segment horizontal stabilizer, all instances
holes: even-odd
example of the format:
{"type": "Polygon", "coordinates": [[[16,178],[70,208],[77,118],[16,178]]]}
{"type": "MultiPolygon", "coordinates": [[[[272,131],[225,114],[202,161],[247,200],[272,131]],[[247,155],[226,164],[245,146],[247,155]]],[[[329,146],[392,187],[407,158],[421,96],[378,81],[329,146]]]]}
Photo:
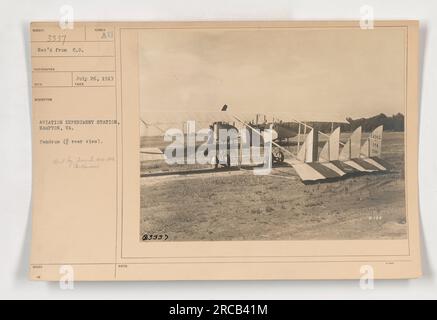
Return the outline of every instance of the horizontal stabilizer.
{"type": "Polygon", "coordinates": [[[163,152],[158,148],[152,148],[142,147],[144,148],[140,148],[140,161],[148,161],[161,160],[165,160],[165,156],[163,152]]]}
{"type": "Polygon", "coordinates": [[[302,181],[306,182],[307,181],[314,181],[323,180],[327,178],[319,172],[308,164],[306,163],[301,163],[299,164],[293,165],[293,167],[296,171],[302,181]]]}
{"type": "Polygon", "coordinates": [[[370,158],[361,158],[344,161],[338,161],[311,163],[300,163],[292,165],[298,175],[303,182],[327,181],[355,175],[367,174],[381,172],[387,172],[390,170],[390,166],[383,160],[377,157],[370,158]]]}

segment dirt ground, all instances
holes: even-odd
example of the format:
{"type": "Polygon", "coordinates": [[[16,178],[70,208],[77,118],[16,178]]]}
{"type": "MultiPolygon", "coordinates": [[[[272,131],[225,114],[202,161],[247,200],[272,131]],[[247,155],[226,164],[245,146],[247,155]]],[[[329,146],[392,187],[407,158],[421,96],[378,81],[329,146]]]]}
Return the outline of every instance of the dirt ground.
{"type": "Polygon", "coordinates": [[[401,239],[407,237],[407,226],[405,210],[404,171],[404,150],[403,133],[384,133],[382,158],[394,166],[391,173],[359,176],[333,182],[306,185],[301,182],[292,168],[281,167],[274,169],[271,176],[256,176],[249,170],[181,176],[165,176],[141,178],[141,234],[167,234],[170,241],[227,240],[296,240],[375,239],[401,239]]]}

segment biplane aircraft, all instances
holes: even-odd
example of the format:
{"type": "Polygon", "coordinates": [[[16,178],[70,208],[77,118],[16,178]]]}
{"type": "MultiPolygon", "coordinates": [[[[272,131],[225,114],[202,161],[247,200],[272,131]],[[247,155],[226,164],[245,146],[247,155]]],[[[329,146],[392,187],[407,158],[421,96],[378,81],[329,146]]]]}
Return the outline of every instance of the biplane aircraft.
{"type": "MultiPolygon", "coordinates": [[[[208,137],[209,143],[215,143],[217,147],[216,152],[209,162],[211,166],[207,172],[226,169],[235,170],[249,166],[256,167],[264,164],[264,158],[254,160],[250,155],[241,152],[243,144],[249,143],[250,148],[257,148],[256,144],[252,140],[258,138],[264,153],[267,149],[263,147],[264,134],[267,129],[271,129],[271,166],[291,167],[304,183],[308,183],[338,180],[349,176],[389,171],[391,166],[381,158],[383,126],[379,126],[372,131],[362,144],[362,131],[361,127],[356,128],[344,142],[340,142],[341,128],[332,126],[330,135],[317,129],[317,124],[312,126],[305,122],[292,118],[288,115],[276,115],[269,118],[265,115],[256,114],[255,120],[245,120],[241,117],[229,112],[228,106],[224,105],[219,113],[196,115],[197,121],[212,129],[212,135],[208,137]],[[223,141],[217,133],[222,129],[231,130],[235,128],[235,132],[242,132],[242,128],[251,134],[245,135],[233,136],[233,144],[229,137],[223,141]],[[230,150],[232,146],[237,146],[235,150],[230,150]],[[225,147],[218,149],[220,145],[225,147]]],[[[153,147],[140,147],[140,161],[165,160],[166,156],[163,148],[153,147]]],[[[153,128],[165,135],[165,130],[158,121],[154,123],[140,119],[142,125],[146,128],[153,128]]],[[[311,123],[331,122],[319,117],[316,122],[312,119],[311,123]]],[[[189,150],[185,148],[180,152],[186,157],[189,150]]],[[[334,123],[346,122],[337,118],[334,123]]],[[[165,174],[178,174],[182,173],[173,171],[165,174]]]]}

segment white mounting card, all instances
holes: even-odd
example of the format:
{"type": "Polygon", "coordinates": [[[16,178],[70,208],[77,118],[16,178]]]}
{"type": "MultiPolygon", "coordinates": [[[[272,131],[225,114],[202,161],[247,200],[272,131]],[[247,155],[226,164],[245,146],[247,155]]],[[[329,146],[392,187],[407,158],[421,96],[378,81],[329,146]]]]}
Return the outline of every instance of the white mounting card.
{"type": "Polygon", "coordinates": [[[376,21],[373,28],[361,29],[359,21],[275,21],[269,22],[78,22],[61,28],[56,22],[35,22],[31,24],[33,143],[33,228],[30,279],[57,281],[70,271],[76,280],[216,280],[267,279],[359,279],[365,276],[388,279],[413,278],[421,276],[417,169],[418,165],[418,21],[376,21]],[[377,132],[377,152],[366,151],[375,138],[377,132]],[[328,158],[322,148],[330,142],[328,158]]]}

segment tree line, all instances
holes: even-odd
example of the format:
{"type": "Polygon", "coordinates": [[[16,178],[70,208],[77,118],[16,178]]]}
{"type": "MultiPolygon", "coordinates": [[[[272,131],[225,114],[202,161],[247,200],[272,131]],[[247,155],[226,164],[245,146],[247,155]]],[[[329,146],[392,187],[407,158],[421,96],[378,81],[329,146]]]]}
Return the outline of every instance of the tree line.
{"type": "Polygon", "coordinates": [[[308,124],[312,126],[317,126],[320,131],[327,133],[331,132],[331,130],[340,127],[342,132],[351,132],[361,125],[363,132],[370,132],[374,130],[377,126],[383,125],[384,131],[388,131],[403,132],[405,124],[404,123],[404,116],[401,112],[391,116],[389,116],[382,113],[375,116],[367,118],[360,118],[354,119],[350,117],[346,118],[347,123],[327,123],[325,122],[321,123],[313,122],[308,124]]]}

